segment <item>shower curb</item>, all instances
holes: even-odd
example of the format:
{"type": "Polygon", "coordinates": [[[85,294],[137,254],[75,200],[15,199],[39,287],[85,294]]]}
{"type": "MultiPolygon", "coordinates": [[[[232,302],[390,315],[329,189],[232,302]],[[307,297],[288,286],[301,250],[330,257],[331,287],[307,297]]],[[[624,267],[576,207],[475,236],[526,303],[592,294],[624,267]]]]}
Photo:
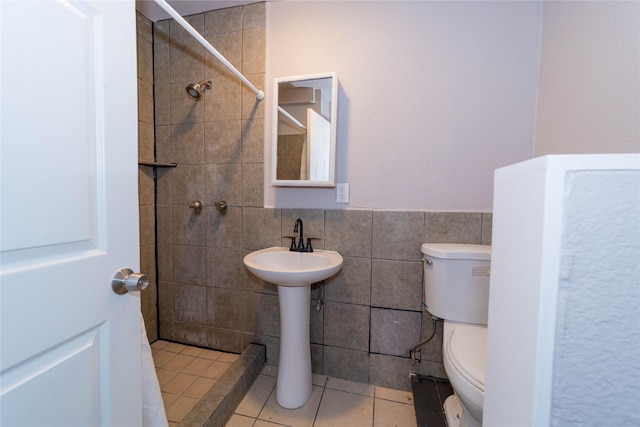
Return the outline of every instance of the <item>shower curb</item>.
{"type": "Polygon", "coordinates": [[[189,412],[178,425],[178,427],[224,427],[233,414],[236,408],[247,392],[254,380],[258,376],[266,362],[266,347],[259,344],[250,344],[223,375],[189,412]]]}

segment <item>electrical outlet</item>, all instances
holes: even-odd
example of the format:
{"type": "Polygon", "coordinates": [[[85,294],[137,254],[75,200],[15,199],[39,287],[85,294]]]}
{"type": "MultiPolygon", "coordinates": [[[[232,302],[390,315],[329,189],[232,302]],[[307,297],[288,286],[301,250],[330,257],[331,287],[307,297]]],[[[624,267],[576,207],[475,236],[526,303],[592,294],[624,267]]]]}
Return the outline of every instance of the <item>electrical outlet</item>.
{"type": "Polygon", "coordinates": [[[336,189],[336,203],[349,203],[349,184],[347,183],[338,183],[336,189]]]}

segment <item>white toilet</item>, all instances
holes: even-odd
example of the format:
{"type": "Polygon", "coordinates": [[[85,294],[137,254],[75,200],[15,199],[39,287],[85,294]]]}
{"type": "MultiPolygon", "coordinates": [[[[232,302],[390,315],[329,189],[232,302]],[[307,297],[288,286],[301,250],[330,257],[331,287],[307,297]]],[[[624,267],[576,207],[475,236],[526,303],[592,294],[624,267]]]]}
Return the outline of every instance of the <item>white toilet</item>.
{"type": "Polygon", "coordinates": [[[421,248],[424,263],[424,296],[427,309],[432,315],[444,320],[443,337],[443,360],[445,369],[455,394],[447,398],[444,405],[445,413],[449,427],[473,427],[482,425],[486,358],[486,349],[491,247],[486,245],[458,244],[425,244],[421,248]]]}

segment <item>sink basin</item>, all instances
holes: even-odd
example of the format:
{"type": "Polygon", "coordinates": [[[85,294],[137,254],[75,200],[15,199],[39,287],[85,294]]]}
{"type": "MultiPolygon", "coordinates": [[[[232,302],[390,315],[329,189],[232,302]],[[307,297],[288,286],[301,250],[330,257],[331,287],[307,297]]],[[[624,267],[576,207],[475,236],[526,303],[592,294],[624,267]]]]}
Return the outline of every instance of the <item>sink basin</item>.
{"type": "Polygon", "coordinates": [[[308,253],[298,252],[291,252],[288,248],[276,247],[251,252],[244,259],[244,263],[251,272],[261,279],[274,284],[285,286],[303,286],[318,282],[331,277],[339,271],[343,263],[343,257],[335,251],[317,250],[308,253]]]}
{"type": "Polygon", "coordinates": [[[276,387],[276,399],[279,405],[288,409],[294,409],[303,406],[310,398],[312,391],[312,376],[310,346],[310,294],[311,284],[324,280],[334,275],[342,268],[343,257],[335,251],[319,250],[310,253],[292,252],[287,248],[272,247],[253,252],[244,257],[244,263],[248,270],[261,279],[278,285],[280,316],[280,349],[279,364],[276,387]]]}

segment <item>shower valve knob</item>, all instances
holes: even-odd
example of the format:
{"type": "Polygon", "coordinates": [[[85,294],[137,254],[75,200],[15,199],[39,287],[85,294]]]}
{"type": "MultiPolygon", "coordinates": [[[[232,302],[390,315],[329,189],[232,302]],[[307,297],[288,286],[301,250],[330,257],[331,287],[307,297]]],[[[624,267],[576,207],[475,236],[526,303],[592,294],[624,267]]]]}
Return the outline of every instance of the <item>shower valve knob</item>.
{"type": "Polygon", "coordinates": [[[222,200],[223,201],[216,202],[215,205],[217,210],[223,214],[225,214],[228,206],[226,201],[222,200]]]}
{"type": "Polygon", "coordinates": [[[121,295],[131,291],[142,291],[148,286],[149,282],[148,276],[138,273],[134,273],[132,269],[124,268],[116,272],[112,280],[112,288],[115,293],[121,295]]]}
{"type": "Polygon", "coordinates": [[[196,214],[200,214],[203,207],[204,207],[204,203],[199,200],[195,200],[188,206],[193,209],[196,214]]]}

